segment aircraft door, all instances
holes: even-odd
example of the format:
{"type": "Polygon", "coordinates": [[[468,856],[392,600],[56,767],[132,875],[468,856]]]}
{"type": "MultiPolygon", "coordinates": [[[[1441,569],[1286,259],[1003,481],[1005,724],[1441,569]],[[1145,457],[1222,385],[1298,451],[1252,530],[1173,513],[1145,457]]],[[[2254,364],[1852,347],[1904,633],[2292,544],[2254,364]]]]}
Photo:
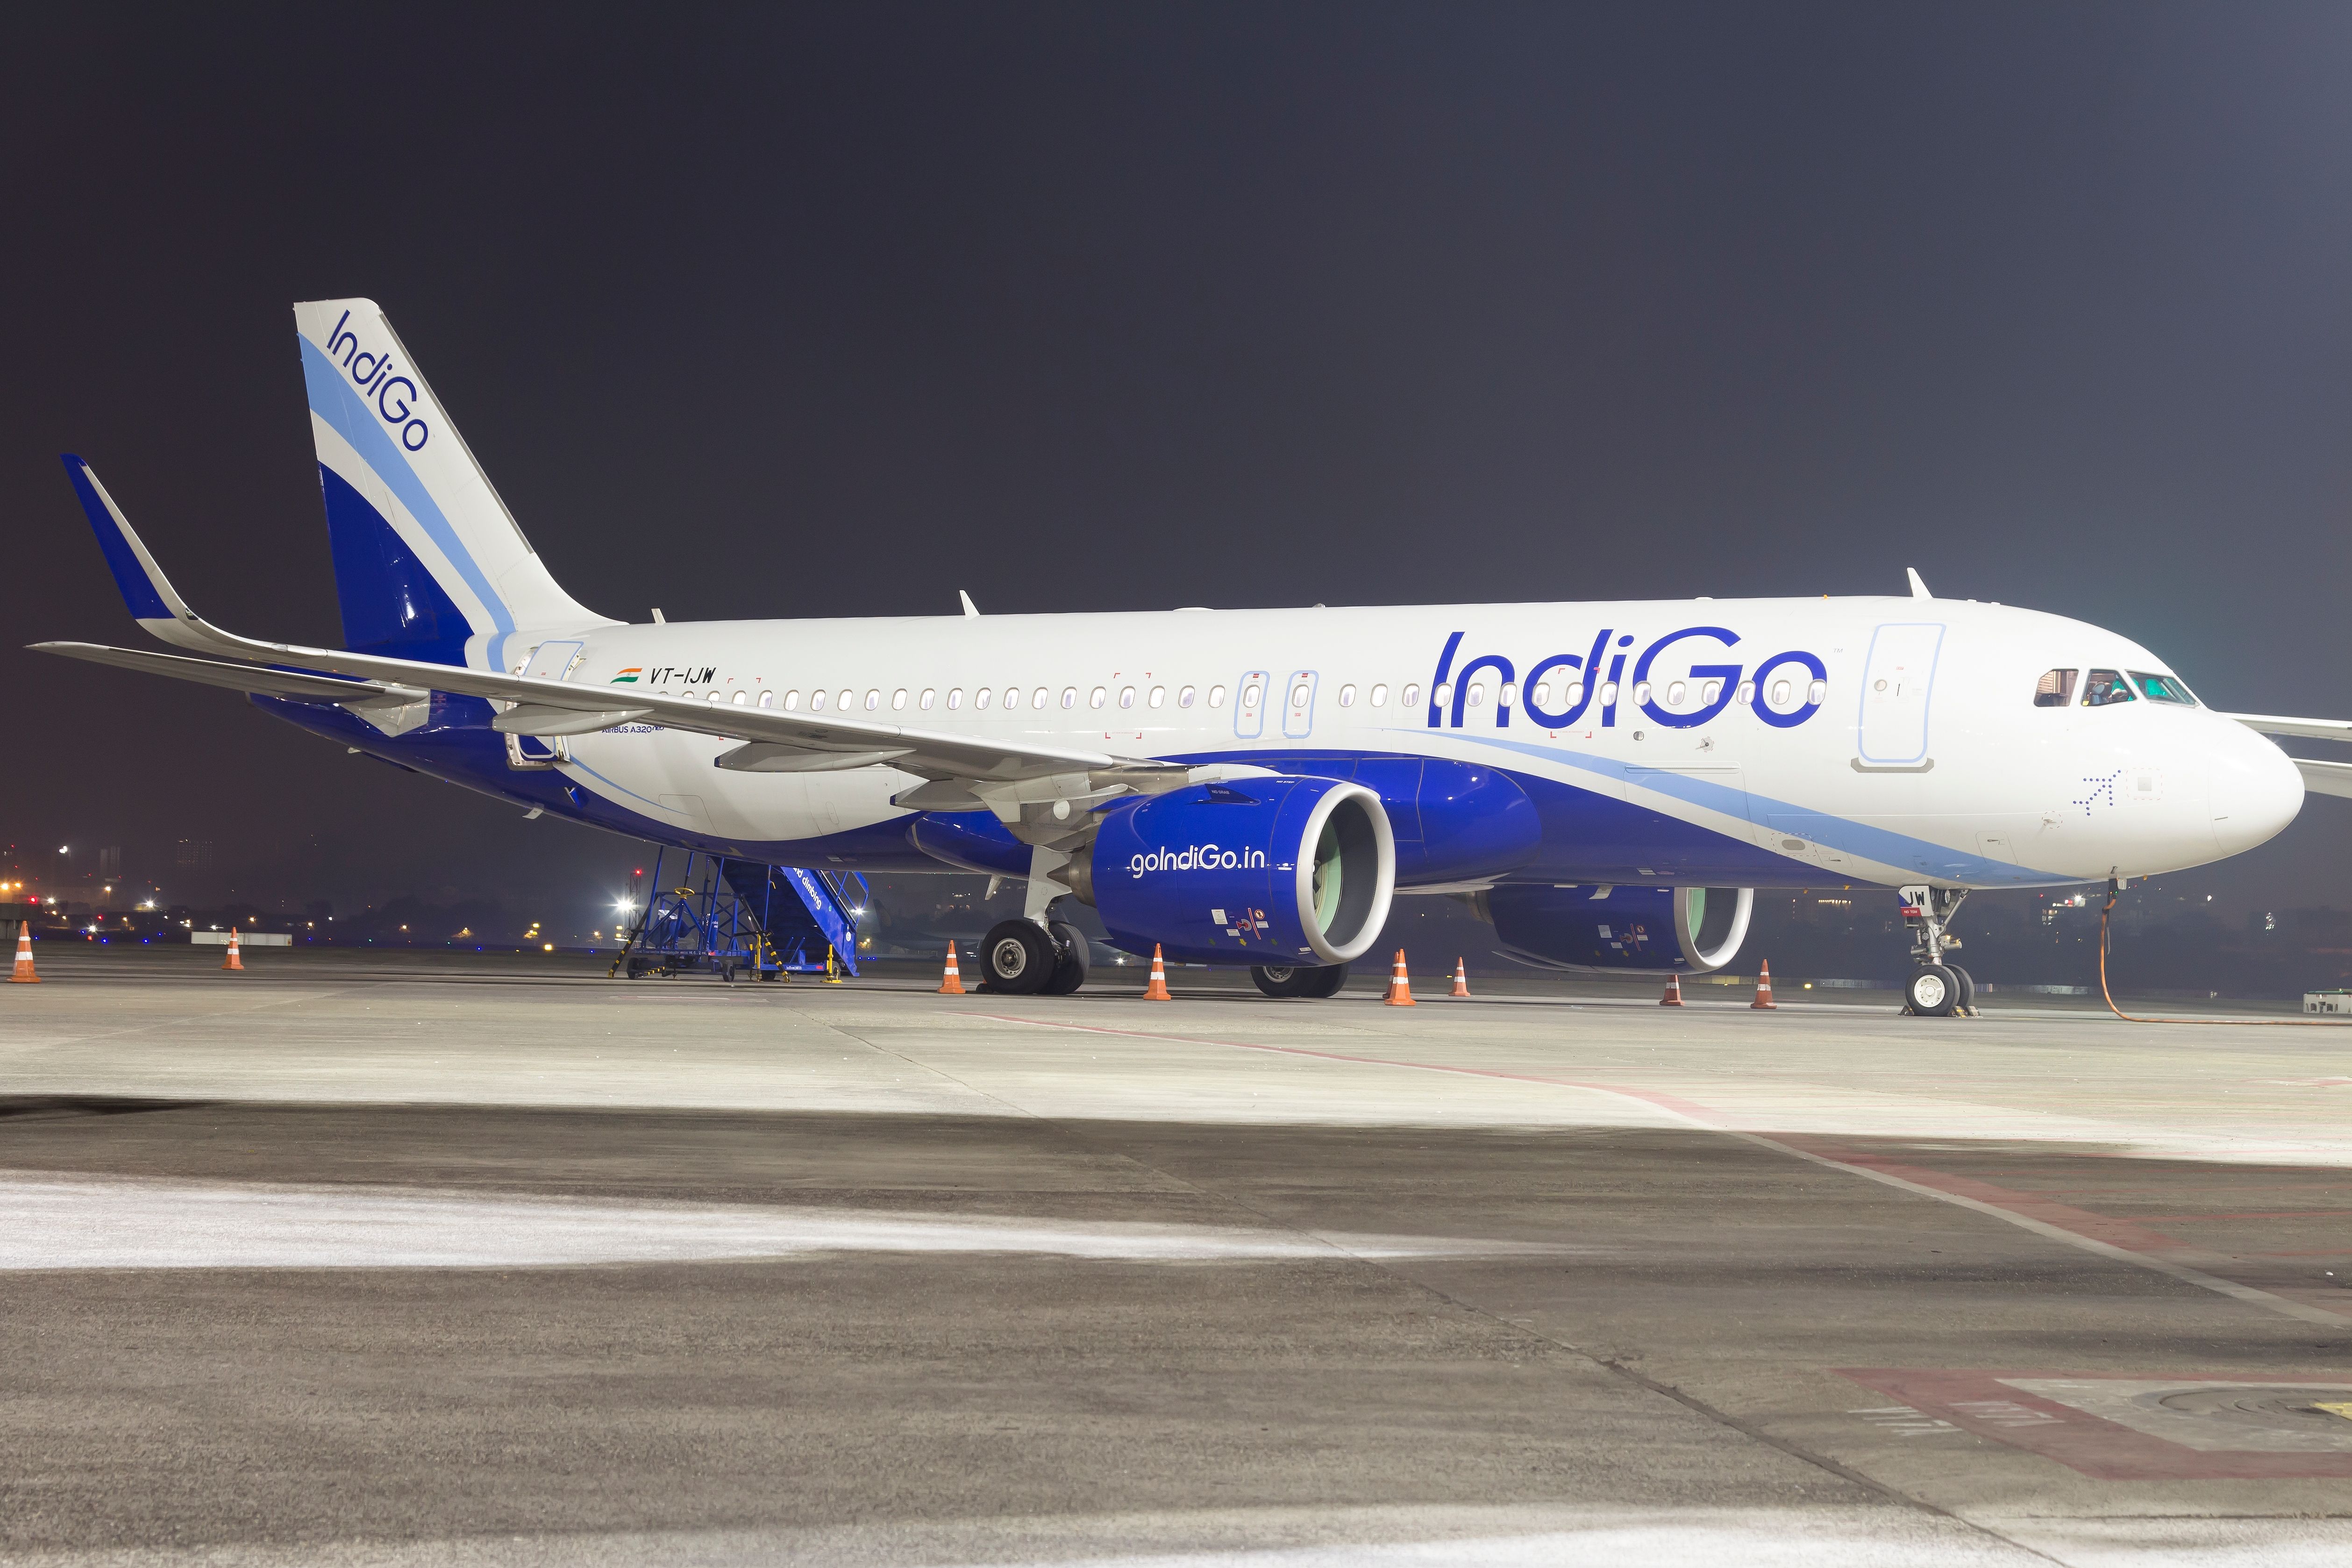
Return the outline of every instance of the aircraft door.
{"type": "Polygon", "coordinates": [[[1259,669],[1244,671],[1237,684],[1235,700],[1234,735],[1242,739],[1256,739],[1262,737],[1270,681],[1269,671],[1259,669]]]}
{"type": "Polygon", "coordinates": [[[578,662],[583,644],[577,640],[542,642],[532,653],[521,673],[534,679],[565,679],[578,662]]]}
{"type": "MultiPolygon", "coordinates": [[[[572,760],[568,742],[563,739],[509,735],[505,740],[509,767],[523,770],[547,769],[572,760]]],[[[520,673],[533,679],[565,679],[579,662],[583,646],[579,639],[544,642],[532,651],[520,673]]]]}
{"type": "Polygon", "coordinates": [[[1307,739],[1311,734],[1318,683],[1316,671],[1296,670],[1289,673],[1280,689],[1283,706],[1283,735],[1289,739],[1307,739]]]}
{"type": "Polygon", "coordinates": [[[1945,628],[1941,624],[1899,623],[1879,626],[1874,635],[1864,675],[1858,731],[1858,758],[1865,765],[1894,768],[1932,766],[1927,755],[1929,711],[1935,672],[1945,628]]]}

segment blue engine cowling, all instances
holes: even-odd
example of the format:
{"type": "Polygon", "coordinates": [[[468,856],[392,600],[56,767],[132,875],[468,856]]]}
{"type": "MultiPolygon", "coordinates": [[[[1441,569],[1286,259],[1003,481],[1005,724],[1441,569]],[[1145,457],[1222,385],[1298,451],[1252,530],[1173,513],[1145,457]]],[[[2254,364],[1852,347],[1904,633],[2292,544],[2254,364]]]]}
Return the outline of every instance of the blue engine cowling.
{"type": "Polygon", "coordinates": [[[1092,900],[1112,942],[1141,956],[1158,945],[1169,960],[1200,963],[1332,965],[1357,958],[1374,942],[1387,918],[1394,886],[1396,843],[1378,795],[1360,784],[1335,779],[1272,775],[1188,787],[1105,813],[1089,864],[1092,900]]]}
{"type": "Polygon", "coordinates": [[[1505,884],[1480,894],[1479,904],[1506,949],[1519,957],[1554,967],[1602,972],[1706,973],[1731,962],[1745,938],[1752,912],[1752,889],[1517,886],[1505,884]]]}

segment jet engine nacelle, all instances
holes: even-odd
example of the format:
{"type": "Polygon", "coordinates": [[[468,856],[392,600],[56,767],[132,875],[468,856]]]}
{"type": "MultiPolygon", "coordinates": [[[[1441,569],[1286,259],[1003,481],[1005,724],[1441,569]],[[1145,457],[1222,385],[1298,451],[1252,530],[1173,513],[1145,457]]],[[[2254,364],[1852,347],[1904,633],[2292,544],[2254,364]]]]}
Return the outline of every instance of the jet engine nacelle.
{"type": "Polygon", "coordinates": [[[1274,775],[1188,787],[1105,812],[1087,868],[1090,897],[1113,943],[1143,956],[1158,944],[1169,960],[1202,963],[1328,966],[1351,961],[1371,946],[1386,921],[1394,886],[1396,850],[1390,823],[1378,795],[1361,784],[1333,779],[1274,775]]]}
{"type": "Polygon", "coordinates": [[[1753,889],[1513,886],[1495,887],[1480,896],[1481,906],[1506,948],[1521,957],[1560,968],[1605,972],[1706,973],[1731,962],[1746,936],[1752,911],[1753,889]]]}

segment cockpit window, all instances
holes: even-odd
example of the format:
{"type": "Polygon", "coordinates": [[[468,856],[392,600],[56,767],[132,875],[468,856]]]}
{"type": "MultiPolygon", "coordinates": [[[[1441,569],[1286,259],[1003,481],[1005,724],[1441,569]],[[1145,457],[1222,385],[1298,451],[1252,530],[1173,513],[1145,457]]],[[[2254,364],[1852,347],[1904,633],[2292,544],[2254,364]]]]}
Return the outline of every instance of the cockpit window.
{"type": "Polygon", "coordinates": [[[2153,701],[2196,707],[2197,700],[2176,676],[2134,671],[2129,675],[2142,695],[2153,701]]]}
{"type": "Polygon", "coordinates": [[[2109,669],[2092,669],[2085,679],[2082,701],[2084,706],[2100,706],[2129,702],[2135,700],[2131,688],[2119,672],[2109,669]]]}
{"type": "Polygon", "coordinates": [[[2038,707],[2064,707],[2071,704],[2079,671],[2073,668],[2054,668],[2044,673],[2036,684],[2033,704],[2038,707]]]}

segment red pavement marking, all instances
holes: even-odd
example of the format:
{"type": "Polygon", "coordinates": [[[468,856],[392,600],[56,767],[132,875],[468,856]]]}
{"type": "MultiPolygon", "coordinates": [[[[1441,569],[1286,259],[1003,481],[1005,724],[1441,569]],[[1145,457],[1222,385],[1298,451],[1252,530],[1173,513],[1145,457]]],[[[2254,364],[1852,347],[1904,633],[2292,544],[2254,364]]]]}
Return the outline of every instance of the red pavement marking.
{"type": "Polygon", "coordinates": [[[1107,1035],[1360,1065],[1547,1085],[1610,1094],[1655,1107],[1707,1130],[1986,1209],[2106,1251],[2147,1259],[2150,1266],[2210,1289],[2308,1321],[2332,1326],[2352,1323],[2347,1315],[2254,1287],[2212,1271],[2229,1261],[2135,1222],[2101,1215],[2050,1199],[1801,1134],[1763,1135],[1729,1126],[1710,1106],[1660,1091],[1548,1076],[1250,1042],[1241,1042],[993,1014],[978,1014],[992,1020],[1051,1029],[1107,1035]]]}

